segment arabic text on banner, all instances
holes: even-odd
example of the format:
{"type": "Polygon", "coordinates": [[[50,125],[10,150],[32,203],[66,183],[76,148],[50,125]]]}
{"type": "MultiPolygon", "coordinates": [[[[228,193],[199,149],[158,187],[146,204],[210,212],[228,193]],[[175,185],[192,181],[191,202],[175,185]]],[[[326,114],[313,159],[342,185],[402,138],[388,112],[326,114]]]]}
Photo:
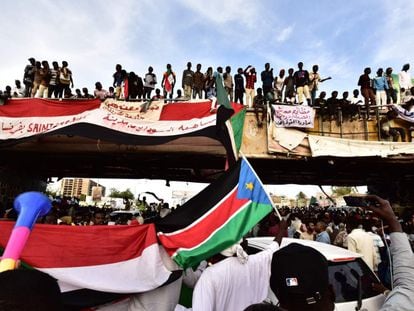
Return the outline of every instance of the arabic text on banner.
{"type": "Polygon", "coordinates": [[[291,127],[310,128],[314,128],[314,119],[315,113],[314,109],[308,106],[299,106],[277,105],[273,105],[274,111],[274,123],[276,127],[291,127]]]}

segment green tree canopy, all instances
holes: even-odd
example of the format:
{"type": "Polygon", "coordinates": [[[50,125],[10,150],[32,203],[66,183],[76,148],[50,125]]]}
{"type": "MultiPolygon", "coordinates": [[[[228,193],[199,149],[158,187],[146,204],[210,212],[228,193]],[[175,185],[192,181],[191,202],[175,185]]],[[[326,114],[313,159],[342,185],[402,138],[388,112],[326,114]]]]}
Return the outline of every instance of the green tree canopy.
{"type": "Polygon", "coordinates": [[[344,187],[332,186],[331,188],[332,194],[334,194],[338,196],[341,196],[348,195],[354,192],[353,189],[353,187],[344,187]]]}
{"type": "Polygon", "coordinates": [[[123,198],[125,199],[134,200],[134,195],[129,188],[123,191],[120,191],[115,188],[111,188],[110,191],[109,197],[116,198],[123,198]]]}
{"type": "Polygon", "coordinates": [[[304,192],[300,191],[296,196],[297,199],[300,200],[307,199],[307,196],[304,192]]]}

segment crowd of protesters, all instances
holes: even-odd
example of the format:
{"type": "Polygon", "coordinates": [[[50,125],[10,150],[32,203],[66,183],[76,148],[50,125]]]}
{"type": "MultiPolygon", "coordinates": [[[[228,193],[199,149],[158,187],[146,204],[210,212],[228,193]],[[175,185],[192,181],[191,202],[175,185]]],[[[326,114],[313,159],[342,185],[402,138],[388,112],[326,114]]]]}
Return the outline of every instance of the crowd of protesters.
{"type": "MultiPolygon", "coordinates": [[[[412,280],[414,270],[412,266],[413,254],[403,230],[413,230],[413,219],[401,223],[394,213],[388,201],[376,196],[367,196],[373,203],[364,210],[344,211],[340,209],[327,209],[314,206],[303,209],[281,208],[282,221],[273,214],[260,222],[258,230],[275,238],[265,250],[248,256],[238,244],[231,247],[214,256],[215,261],[208,264],[204,260],[194,271],[191,267],[182,272],[182,276],[165,286],[146,292],[131,295],[127,300],[114,301],[112,305],[105,305],[112,310],[243,310],[247,311],[264,310],[336,310],[335,290],[330,282],[327,258],[314,248],[301,244],[293,243],[280,248],[282,236],[320,241],[324,243],[338,242],[340,247],[346,247],[363,255],[362,259],[378,274],[383,283],[375,282],[370,284],[377,295],[383,294],[384,298],[380,305],[375,305],[380,310],[411,310],[414,302],[412,280]],[[192,309],[178,304],[182,282],[194,289],[192,296],[192,309]],[[381,248],[389,244],[389,258],[393,261],[386,264],[386,270],[391,266],[395,276],[387,279],[388,272],[381,276],[380,266],[387,257],[382,257],[381,248]],[[278,304],[269,303],[270,296],[269,287],[277,298],[278,304]],[[371,266],[370,261],[375,263],[376,259],[380,262],[378,266],[371,266]],[[307,219],[305,229],[301,224],[301,219],[307,219]],[[312,223],[316,223],[314,230],[312,223]]],[[[0,308],[21,310],[15,306],[27,305],[26,310],[64,310],[57,281],[42,272],[25,272],[25,270],[14,270],[0,273],[0,284],[11,291],[1,291],[0,308]],[[21,294],[23,288],[31,289],[26,293],[21,294]],[[27,299],[30,303],[21,303],[27,299]]],[[[103,214],[99,215],[99,211],[95,211],[90,223],[94,225],[103,225],[103,214]]],[[[364,307],[362,292],[359,288],[359,299],[351,302],[355,304],[355,311],[364,307]]],[[[59,208],[55,199],[54,212],[58,214],[59,208]]],[[[359,275],[358,289],[362,281],[359,275]]]]}
{"type": "Polygon", "coordinates": [[[196,64],[196,70],[192,71],[192,63],[188,62],[182,74],[181,89],[176,90],[177,76],[171,64],[167,64],[158,89],[159,82],[152,66],[148,66],[148,72],[141,76],[132,71],[128,72],[119,63],[115,67],[115,71],[112,76],[114,82],[106,91],[100,81],[95,83],[95,89],[91,94],[86,87],[78,88],[73,92],[73,75],[66,60],[60,63],[53,61],[50,67],[48,61],[39,61],[29,57],[29,64],[24,68],[23,83],[15,79],[15,87],[7,86],[0,96],[0,103],[10,98],[30,97],[64,99],[98,99],[114,98],[118,100],[151,100],[182,101],[196,99],[211,99],[215,105],[217,83],[222,83],[230,100],[254,109],[258,126],[262,127],[267,111],[268,104],[307,105],[319,110],[322,120],[338,122],[360,120],[371,121],[374,114],[377,118],[382,138],[397,141],[405,141],[406,134],[404,130],[393,126],[393,120],[397,117],[391,108],[392,104],[400,104],[410,113],[414,111],[414,89],[412,85],[409,64],[404,64],[398,75],[398,82],[394,81],[393,68],[378,68],[375,77],[371,77],[371,68],[366,67],[356,83],[361,89],[354,89],[351,96],[347,90],[340,96],[338,91],[332,91],[329,98],[324,90],[318,94],[320,84],[332,77],[321,78],[318,65],[313,65],[311,71],[306,70],[302,62],[297,63],[297,69],[291,68],[287,70],[281,68],[278,74],[274,74],[270,64],[266,63],[260,75],[261,82],[254,66],[250,65],[245,68],[239,68],[233,76],[231,66],[213,68],[209,66],[204,73],[201,64],[196,64]]]}
{"type": "MultiPolygon", "coordinates": [[[[123,209],[132,213],[112,213],[121,209],[114,207],[110,204],[105,204],[101,207],[90,205],[81,205],[79,199],[72,197],[57,197],[52,200],[52,209],[47,215],[38,219],[39,223],[49,224],[78,226],[93,225],[121,225],[140,224],[152,222],[169,214],[172,210],[168,204],[162,200],[157,203],[148,203],[145,196],[135,201],[128,199],[123,199],[123,209]]],[[[10,207],[0,208],[0,218],[7,219],[17,219],[16,211],[10,207]]]]}
{"type": "MultiPolygon", "coordinates": [[[[375,77],[371,77],[371,68],[365,68],[357,83],[360,89],[357,93],[355,89],[351,98],[348,91],[342,94],[342,99],[338,98],[338,91],[331,92],[331,97],[326,99],[326,91],[316,96],[321,83],[332,77],[321,78],[318,65],[313,65],[311,71],[306,70],[302,62],[297,63],[297,69],[291,68],[287,69],[281,68],[278,74],[274,74],[269,62],[264,65],[264,70],[260,72],[261,85],[259,85],[259,76],[254,66],[250,65],[245,68],[238,68],[234,76],[230,66],[216,68],[210,67],[203,73],[201,64],[196,64],[196,71],[192,70],[192,63],[188,61],[187,66],[182,73],[180,97],[185,100],[208,98],[215,95],[216,76],[221,75],[223,84],[231,101],[253,107],[258,88],[260,88],[265,100],[291,104],[302,104],[312,106],[333,106],[328,109],[328,115],[334,115],[335,108],[340,107],[349,114],[353,110],[348,105],[381,107],[391,103],[397,103],[398,93],[402,104],[406,96],[412,96],[410,90],[412,86],[409,70],[410,64],[404,64],[398,75],[398,87],[396,87],[393,75],[393,68],[378,68],[375,77]]],[[[14,88],[7,86],[2,94],[9,97],[69,98],[87,98],[94,97],[103,99],[107,97],[113,97],[119,99],[152,99],[151,95],[159,82],[152,66],[148,66],[148,71],[142,77],[134,72],[125,70],[121,64],[116,64],[113,76],[113,85],[106,91],[100,82],[96,82],[93,95],[88,93],[87,88],[77,89],[72,95],[73,81],[73,76],[67,61],[58,62],[53,60],[51,67],[47,60],[39,61],[32,57],[24,70],[23,81],[17,80],[14,88]]],[[[177,78],[171,64],[167,64],[165,72],[163,73],[159,90],[163,98],[173,99],[177,78]]]]}
{"type": "MultiPolygon", "coordinates": [[[[371,212],[356,208],[338,208],[328,207],[324,208],[317,206],[310,206],[306,208],[295,208],[291,209],[287,207],[279,209],[282,218],[288,221],[289,227],[287,233],[289,237],[293,238],[316,241],[329,244],[348,249],[362,254],[364,259],[369,267],[375,272],[386,286],[390,286],[389,259],[386,246],[389,245],[389,233],[388,226],[383,226],[381,220],[371,212]]],[[[254,236],[274,236],[279,232],[281,220],[272,212],[258,224],[251,233],[254,236]]],[[[414,211],[406,209],[402,215],[396,214],[399,221],[411,244],[412,249],[414,249],[414,211]]]]}

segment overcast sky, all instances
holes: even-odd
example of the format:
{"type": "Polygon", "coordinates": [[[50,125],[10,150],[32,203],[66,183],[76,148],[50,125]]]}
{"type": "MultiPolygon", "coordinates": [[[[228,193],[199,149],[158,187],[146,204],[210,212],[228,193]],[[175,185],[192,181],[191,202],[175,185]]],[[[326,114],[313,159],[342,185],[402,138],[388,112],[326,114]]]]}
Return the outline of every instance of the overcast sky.
{"type": "Polygon", "coordinates": [[[153,66],[159,80],[167,63],[171,63],[180,84],[182,72],[187,62],[201,63],[203,72],[210,66],[231,66],[234,73],[238,67],[255,66],[260,73],[266,62],[270,63],[276,74],[282,68],[296,67],[298,61],[303,61],[305,69],[310,70],[313,64],[319,64],[321,76],[334,78],[321,85],[322,90],[352,91],[356,86],[358,78],[365,67],[370,66],[374,73],[378,67],[393,67],[396,74],[404,63],[412,63],[414,47],[414,18],[414,1],[406,0],[383,1],[365,0],[320,0],[316,1],[300,0],[211,0],[207,1],[187,0],[122,0],[116,1],[94,0],[23,0],[15,1],[2,1],[2,12],[0,20],[0,89],[13,84],[15,79],[22,79],[23,71],[29,57],[39,60],[58,61],[67,60],[73,73],[75,88],[88,87],[92,92],[95,81],[101,81],[106,89],[112,82],[112,76],[116,64],[120,63],[128,71],[144,75],[149,65],[153,66]]]}
{"type": "Polygon", "coordinates": [[[378,67],[393,67],[395,72],[400,71],[403,64],[412,61],[414,47],[413,22],[414,1],[406,0],[383,1],[363,0],[320,0],[316,1],[300,0],[225,0],[193,1],[177,0],[121,0],[117,1],[65,0],[28,0],[2,1],[2,16],[0,20],[0,88],[4,89],[6,84],[13,85],[15,79],[22,79],[23,71],[29,57],[34,57],[38,60],[58,61],[67,60],[73,72],[75,88],[87,87],[93,91],[95,81],[101,81],[106,89],[111,83],[115,65],[120,62],[126,70],[144,75],[149,65],[153,65],[156,75],[160,78],[167,63],[171,63],[180,81],[186,62],[202,63],[203,68],[231,65],[234,73],[238,67],[255,66],[260,73],[265,63],[269,61],[276,74],[281,68],[295,67],[302,60],[309,71],[313,64],[319,64],[322,77],[330,76],[334,79],[325,82],[322,88],[328,91],[335,89],[339,91],[354,89],[359,76],[365,66],[371,66],[374,73],[378,67]]]}

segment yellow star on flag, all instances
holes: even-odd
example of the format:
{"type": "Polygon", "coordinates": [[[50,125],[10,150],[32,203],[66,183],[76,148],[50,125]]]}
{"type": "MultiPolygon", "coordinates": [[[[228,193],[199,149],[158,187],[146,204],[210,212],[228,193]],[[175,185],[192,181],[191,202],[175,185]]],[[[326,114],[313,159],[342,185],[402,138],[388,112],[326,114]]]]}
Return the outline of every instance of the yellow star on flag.
{"type": "Polygon", "coordinates": [[[253,183],[251,182],[247,183],[246,184],[246,189],[248,189],[252,191],[254,187],[253,183]]]}

